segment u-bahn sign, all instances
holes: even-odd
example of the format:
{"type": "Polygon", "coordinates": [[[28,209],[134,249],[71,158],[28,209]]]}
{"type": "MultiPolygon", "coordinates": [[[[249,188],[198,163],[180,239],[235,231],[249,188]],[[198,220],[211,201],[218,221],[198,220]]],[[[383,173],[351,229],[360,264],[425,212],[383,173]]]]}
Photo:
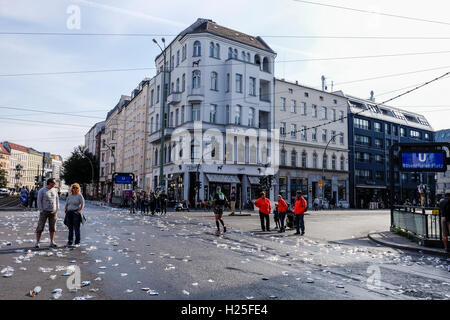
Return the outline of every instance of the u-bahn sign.
{"type": "Polygon", "coordinates": [[[133,184],[134,180],[134,174],[132,173],[114,173],[113,175],[113,179],[115,184],[133,184]]]}
{"type": "Polygon", "coordinates": [[[434,172],[441,171],[446,171],[446,152],[442,150],[440,151],[423,151],[425,152],[417,151],[404,151],[400,152],[400,167],[401,171],[430,171],[434,172]]]}

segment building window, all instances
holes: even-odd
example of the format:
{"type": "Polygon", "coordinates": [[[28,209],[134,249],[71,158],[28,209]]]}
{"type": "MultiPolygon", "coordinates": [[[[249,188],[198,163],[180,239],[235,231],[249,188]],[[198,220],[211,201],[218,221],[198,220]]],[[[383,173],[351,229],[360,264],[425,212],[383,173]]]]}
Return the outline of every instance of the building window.
{"type": "Polygon", "coordinates": [[[159,129],[159,124],[160,126],[159,119],[159,114],[156,115],[156,119],[155,126],[157,132],[159,129]]]}
{"type": "Polygon", "coordinates": [[[230,106],[228,105],[226,105],[226,124],[229,124],[230,122],[230,106]]]}
{"type": "Polygon", "coordinates": [[[254,96],[256,96],[256,78],[252,77],[248,78],[250,79],[249,84],[249,95],[254,96]]]}
{"type": "Polygon", "coordinates": [[[296,161],[297,159],[297,154],[295,150],[294,149],[291,153],[291,166],[293,167],[297,167],[296,161]]]}
{"type": "Polygon", "coordinates": [[[255,113],[255,109],[251,107],[249,109],[248,122],[248,126],[253,127],[255,122],[254,123],[255,113]]]}
{"type": "Polygon", "coordinates": [[[307,167],[307,155],[306,151],[303,151],[302,154],[302,167],[305,168],[307,167]]]}
{"type": "Polygon", "coordinates": [[[286,98],[282,97],[281,98],[281,102],[280,100],[281,106],[281,111],[286,111],[286,98]]]}
{"type": "Polygon", "coordinates": [[[238,58],[238,50],[236,49],[234,49],[233,54],[233,58],[237,60],[238,58]]]}
{"type": "Polygon", "coordinates": [[[193,89],[199,89],[201,85],[201,72],[198,70],[194,70],[196,71],[193,71],[192,81],[193,85],[192,84],[193,89]]]}
{"type": "Polygon", "coordinates": [[[160,93],[160,87],[158,84],[157,88],[156,97],[156,103],[159,103],[160,93]]]}
{"type": "Polygon", "coordinates": [[[178,49],[177,53],[176,64],[176,66],[179,66],[180,58],[180,51],[178,49]]]}
{"type": "Polygon", "coordinates": [[[366,136],[356,135],[355,136],[355,144],[367,146],[370,146],[371,144],[371,138],[366,136]]]}
{"type": "Polygon", "coordinates": [[[241,57],[242,61],[245,61],[246,59],[246,53],[243,51],[242,50],[241,57]]]}
{"type": "Polygon", "coordinates": [[[227,73],[226,78],[226,92],[229,92],[230,90],[230,75],[231,74],[227,73]]]}
{"type": "Polygon", "coordinates": [[[322,142],[327,142],[327,129],[322,129],[322,142]]]}
{"type": "Polygon", "coordinates": [[[374,130],[377,132],[382,132],[382,127],[381,123],[377,122],[374,122],[374,130]]]}
{"type": "Polygon", "coordinates": [[[232,59],[233,53],[233,51],[231,47],[229,47],[228,50],[228,59],[232,59]]]}
{"type": "Polygon", "coordinates": [[[340,161],[340,170],[343,171],[345,170],[345,160],[343,156],[341,156],[340,161]]]}
{"type": "Polygon", "coordinates": [[[375,155],[375,160],[377,164],[381,164],[383,163],[383,159],[382,155],[378,154],[375,155]]]}
{"type": "Polygon", "coordinates": [[[220,59],[220,45],[217,43],[215,47],[215,57],[218,59],[220,59]]]}
{"type": "Polygon", "coordinates": [[[180,92],[180,80],[181,79],[177,78],[176,83],[176,92],[180,92]]]}
{"type": "Polygon", "coordinates": [[[326,120],[327,118],[327,107],[322,106],[322,119],[326,120]]]}
{"type": "Polygon", "coordinates": [[[307,107],[305,102],[302,102],[301,105],[301,115],[307,115],[307,107]]]}
{"type": "Polygon", "coordinates": [[[217,105],[213,104],[211,104],[210,109],[210,122],[212,123],[216,123],[216,117],[217,109],[217,105]]]}
{"type": "Polygon", "coordinates": [[[340,122],[343,123],[344,123],[344,111],[340,111],[340,122]]]}
{"type": "Polygon", "coordinates": [[[199,121],[201,120],[200,109],[200,104],[193,104],[192,107],[192,121],[199,121]]]}
{"type": "Polygon", "coordinates": [[[304,92],[304,97],[309,97],[309,93],[308,92],[304,92]]]}
{"type": "Polygon", "coordinates": [[[332,109],[333,119],[331,120],[336,121],[337,119],[337,113],[336,109],[332,109]]]}
{"type": "Polygon", "coordinates": [[[281,150],[280,155],[280,165],[285,166],[286,164],[286,150],[282,149],[284,150],[281,150]]]}
{"type": "Polygon", "coordinates": [[[306,128],[307,128],[306,126],[302,126],[301,135],[301,139],[304,141],[308,140],[307,139],[307,133],[306,128]]]}
{"type": "Polygon", "coordinates": [[[313,161],[312,165],[313,163],[313,168],[316,169],[318,168],[318,157],[316,153],[314,153],[313,156],[313,161]]]}
{"type": "Polygon", "coordinates": [[[340,132],[340,137],[339,135],[340,140],[340,144],[343,145],[344,145],[344,133],[342,132],[340,132]]]}
{"type": "Polygon", "coordinates": [[[398,127],[394,125],[392,125],[393,130],[393,134],[396,136],[398,136],[398,127]]]}
{"type": "Polygon", "coordinates": [[[336,139],[335,141],[336,137],[336,131],[331,131],[332,138],[331,136],[332,142],[330,143],[335,144],[336,144],[336,139]]]}
{"type": "Polygon", "coordinates": [[[183,62],[186,58],[186,43],[182,48],[182,60],[183,62]]]}
{"type": "Polygon", "coordinates": [[[181,123],[184,123],[185,121],[185,108],[183,105],[181,108],[181,123]]]}
{"type": "Polygon", "coordinates": [[[360,179],[371,179],[372,177],[372,171],[370,170],[362,170],[356,169],[355,172],[356,177],[360,179]]]}
{"type": "Polygon", "coordinates": [[[296,138],[296,134],[297,130],[296,128],[296,124],[291,124],[291,136],[292,138],[296,138]]]}
{"type": "Polygon", "coordinates": [[[194,140],[191,143],[191,160],[198,159],[200,158],[200,143],[198,141],[194,140]]]}
{"type": "Polygon", "coordinates": [[[354,118],[354,127],[357,128],[361,129],[368,130],[370,129],[370,125],[368,120],[363,119],[359,118],[354,118]]]}
{"type": "Polygon", "coordinates": [[[336,157],[334,154],[332,157],[332,170],[336,170],[336,157]]]}
{"type": "Polygon", "coordinates": [[[322,168],[325,169],[329,168],[327,166],[327,160],[328,158],[326,154],[323,154],[322,168]]]}
{"type": "Polygon", "coordinates": [[[280,125],[280,134],[281,136],[285,136],[286,134],[286,124],[285,122],[281,122],[280,125]]]}
{"type": "Polygon", "coordinates": [[[179,124],[179,109],[176,109],[176,113],[174,114],[176,114],[175,119],[175,126],[178,126],[179,124]]]}
{"type": "Polygon", "coordinates": [[[317,112],[317,105],[314,105],[313,103],[312,108],[312,117],[317,118],[318,113],[317,112]]]}
{"type": "Polygon", "coordinates": [[[201,45],[200,41],[196,41],[194,42],[193,51],[193,55],[194,57],[198,57],[201,56],[201,45]]]}
{"type": "Polygon", "coordinates": [[[240,125],[241,123],[241,107],[240,105],[236,105],[235,107],[235,111],[234,122],[235,124],[240,125]]]}
{"type": "Polygon", "coordinates": [[[186,78],[184,73],[182,76],[182,92],[186,91],[185,90],[185,88],[186,78]]]}
{"type": "Polygon", "coordinates": [[[210,42],[210,51],[209,55],[210,57],[214,57],[214,54],[215,46],[213,42],[210,42]]]}
{"type": "Polygon", "coordinates": [[[211,90],[217,91],[218,85],[218,74],[215,72],[211,72],[211,90]]]}
{"type": "Polygon", "coordinates": [[[419,132],[415,130],[410,130],[410,136],[411,138],[420,139],[421,137],[421,136],[420,132],[419,132]]]}
{"type": "Polygon", "coordinates": [[[385,130],[386,134],[391,134],[391,125],[387,123],[385,123],[385,130]]]}
{"type": "Polygon", "coordinates": [[[241,93],[242,93],[242,75],[240,74],[236,74],[236,92],[241,93]]]}
{"type": "Polygon", "coordinates": [[[429,133],[424,133],[424,140],[428,140],[426,141],[430,140],[430,136],[429,133]]]}
{"type": "Polygon", "coordinates": [[[383,143],[381,139],[375,138],[374,143],[376,148],[383,148],[383,143]]]}
{"type": "Polygon", "coordinates": [[[312,139],[313,141],[317,141],[317,128],[313,128],[312,131],[312,139]]]}
{"type": "Polygon", "coordinates": [[[291,113],[296,113],[296,100],[291,100],[291,113]]]}
{"type": "Polygon", "coordinates": [[[400,128],[401,137],[406,137],[406,129],[404,128],[400,128]]]}

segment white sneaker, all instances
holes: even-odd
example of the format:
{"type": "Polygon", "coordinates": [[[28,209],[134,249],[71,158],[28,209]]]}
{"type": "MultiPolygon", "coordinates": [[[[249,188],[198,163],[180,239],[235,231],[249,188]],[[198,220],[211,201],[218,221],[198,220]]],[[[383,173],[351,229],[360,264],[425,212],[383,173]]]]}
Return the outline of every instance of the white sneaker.
{"type": "Polygon", "coordinates": [[[39,242],[36,242],[35,247],[36,248],[40,248],[40,246],[39,242]]]}

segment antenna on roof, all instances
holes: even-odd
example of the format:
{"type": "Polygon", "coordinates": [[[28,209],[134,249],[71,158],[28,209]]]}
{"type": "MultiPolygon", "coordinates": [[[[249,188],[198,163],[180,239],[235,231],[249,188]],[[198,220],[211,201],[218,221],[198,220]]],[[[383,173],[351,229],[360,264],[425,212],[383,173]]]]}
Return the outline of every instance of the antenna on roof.
{"type": "Polygon", "coordinates": [[[371,89],[370,95],[370,99],[369,100],[373,102],[375,102],[374,93],[373,89],[372,91],[371,89]]]}
{"type": "Polygon", "coordinates": [[[325,84],[325,81],[326,79],[324,75],[321,76],[322,86],[322,91],[325,91],[327,88],[325,84]]]}

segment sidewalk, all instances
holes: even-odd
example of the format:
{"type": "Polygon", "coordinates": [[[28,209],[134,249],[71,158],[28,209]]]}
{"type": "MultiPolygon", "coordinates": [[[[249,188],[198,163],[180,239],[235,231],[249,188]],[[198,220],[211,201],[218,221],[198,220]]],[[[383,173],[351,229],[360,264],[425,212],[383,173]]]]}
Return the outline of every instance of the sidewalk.
{"type": "Polygon", "coordinates": [[[368,238],[373,241],[377,243],[382,245],[399,249],[419,252],[447,257],[450,257],[450,253],[446,253],[444,249],[430,248],[422,246],[412,241],[407,238],[389,231],[382,232],[368,233],[368,238]]]}

